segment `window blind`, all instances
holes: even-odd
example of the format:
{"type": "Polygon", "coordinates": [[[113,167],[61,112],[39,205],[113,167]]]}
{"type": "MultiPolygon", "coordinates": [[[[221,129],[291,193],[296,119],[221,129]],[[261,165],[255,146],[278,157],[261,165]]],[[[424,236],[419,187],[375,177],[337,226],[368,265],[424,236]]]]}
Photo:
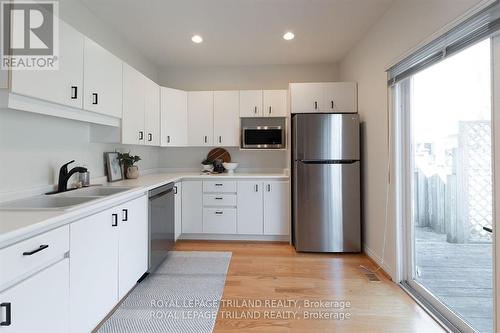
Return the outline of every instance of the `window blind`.
{"type": "Polygon", "coordinates": [[[388,85],[391,86],[404,79],[474,44],[492,35],[500,30],[500,0],[497,1],[450,30],[418,50],[387,70],[388,74],[388,85]]]}

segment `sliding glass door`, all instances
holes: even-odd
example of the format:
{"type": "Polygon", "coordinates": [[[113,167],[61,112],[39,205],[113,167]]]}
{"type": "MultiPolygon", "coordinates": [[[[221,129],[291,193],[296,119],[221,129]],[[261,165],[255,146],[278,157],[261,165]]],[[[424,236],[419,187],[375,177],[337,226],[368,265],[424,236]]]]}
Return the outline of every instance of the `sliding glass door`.
{"type": "Polygon", "coordinates": [[[493,223],[492,146],[492,43],[490,39],[486,39],[410,76],[393,87],[396,98],[396,111],[401,119],[402,138],[400,144],[404,146],[402,157],[405,204],[405,282],[408,287],[433,309],[440,318],[462,331],[493,332],[493,283],[492,236],[490,229],[493,223]]]}

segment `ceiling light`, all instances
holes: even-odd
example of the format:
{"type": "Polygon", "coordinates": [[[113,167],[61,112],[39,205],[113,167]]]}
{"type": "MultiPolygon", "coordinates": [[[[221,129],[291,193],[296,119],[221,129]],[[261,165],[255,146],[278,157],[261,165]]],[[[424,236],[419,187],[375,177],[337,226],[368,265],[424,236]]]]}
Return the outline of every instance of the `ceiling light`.
{"type": "Polygon", "coordinates": [[[291,40],[294,39],[295,36],[294,33],[290,32],[286,32],[283,36],[283,39],[287,40],[291,40]]]}
{"type": "Polygon", "coordinates": [[[191,39],[193,42],[198,44],[202,42],[203,42],[203,38],[199,35],[193,35],[191,39]]]}

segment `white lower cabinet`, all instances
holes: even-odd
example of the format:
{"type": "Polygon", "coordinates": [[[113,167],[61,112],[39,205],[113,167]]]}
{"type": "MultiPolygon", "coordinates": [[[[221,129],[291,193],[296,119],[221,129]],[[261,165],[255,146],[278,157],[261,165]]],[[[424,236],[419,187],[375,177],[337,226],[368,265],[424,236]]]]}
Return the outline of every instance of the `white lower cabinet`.
{"type": "Polygon", "coordinates": [[[175,240],[177,241],[182,232],[182,182],[177,182],[174,186],[174,190],[175,198],[174,196],[175,204],[175,217],[174,230],[175,240]]]}
{"type": "Polygon", "coordinates": [[[236,220],[237,216],[236,212],[236,208],[229,208],[225,207],[217,208],[206,208],[206,206],[203,210],[203,233],[224,234],[236,234],[236,220]]]}
{"type": "Polygon", "coordinates": [[[121,298],[128,292],[147,269],[147,198],[144,196],[85,218],[71,224],[70,231],[70,332],[75,333],[91,332],[99,323],[113,308],[121,298]]]}
{"type": "Polygon", "coordinates": [[[238,209],[237,228],[238,234],[259,235],[263,234],[263,181],[238,181],[238,192],[237,205],[238,209]]]}
{"type": "Polygon", "coordinates": [[[202,225],[203,217],[203,213],[202,209],[203,205],[203,200],[202,181],[196,180],[183,181],[182,190],[182,233],[202,233],[203,229],[202,225]]]}
{"type": "MultiPolygon", "coordinates": [[[[0,327],[0,332],[19,333],[35,332],[40,333],[64,333],[68,332],[69,304],[69,259],[64,259],[48,267],[16,285],[0,293],[0,322],[3,324],[0,327]]],[[[95,304],[90,302],[89,307],[95,304]]]]}
{"type": "Polygon", "coordinates": [[[285,181],[268,181],[264,183],[264,194],[263,198],[264,206],[264,235],[288,235],[290,230],[289,207],[289,183],[285,181]]]}

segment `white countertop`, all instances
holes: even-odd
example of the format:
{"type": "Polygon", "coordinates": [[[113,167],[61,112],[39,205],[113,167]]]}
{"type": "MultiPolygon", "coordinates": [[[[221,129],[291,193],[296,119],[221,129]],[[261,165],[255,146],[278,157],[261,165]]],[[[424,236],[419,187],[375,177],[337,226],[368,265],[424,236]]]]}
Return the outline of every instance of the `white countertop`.
{"type": "Polygon", "coordinates": [[[159,173],[144,175],[138,178],[102,184],[106,186],[122,186],[131,187],[131,189],[114,195],[104,197],[79,205],[73,207],[67,210],[0,210],[0,249],[12,244],[58,227],[92,214],[122,203],[144,194],[151,189],[173,182],[190,179],[289,179],[288,175],[281,173],[251,173],[217,174],[209,175],[192,172],[190,173],[159,173]]]}

